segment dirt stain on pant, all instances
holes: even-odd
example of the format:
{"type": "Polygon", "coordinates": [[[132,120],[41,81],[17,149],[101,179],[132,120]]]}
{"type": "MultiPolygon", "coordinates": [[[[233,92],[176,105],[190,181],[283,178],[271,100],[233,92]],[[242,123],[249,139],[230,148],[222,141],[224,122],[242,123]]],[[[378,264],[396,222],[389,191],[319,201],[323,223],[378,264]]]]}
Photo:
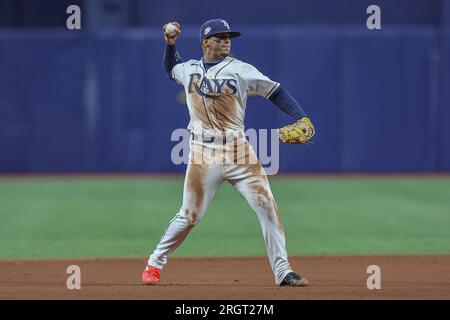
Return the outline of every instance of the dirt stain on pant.
{"type": "Polygon", "coordinates": [[[195,226],[197,224],[197,220],[198,216],[196,212],[194,211],[190,212],[190,210],[189,209],[185,209],[185,215],[188,221],[190,226],[195,226]]]}
{"type": "Polygon", "coordinates": [[[191,213],[187,208],[186,211],[188,217],[189,215],[195,225],[197,219],[198,213],[202,211],[204,199],[205,191],[205,181],[207,166],[203,164],[189,164],[189,166],[186,179],[187,179],[187,191],[192,195],[194,199],[194,207],[191,213]]]}
{"type": "Polygon", "coordinates": [[[268,217],[269,221],[273,223],[277,223],[278,227],[280,231],[284,232],[284,227],[282,223],[276,203],[274,199],[264,187],[260,184],[254,188],[257,192],[258,196],[258,206],[261,208],[266,210],[268,214],[268,217]]]}

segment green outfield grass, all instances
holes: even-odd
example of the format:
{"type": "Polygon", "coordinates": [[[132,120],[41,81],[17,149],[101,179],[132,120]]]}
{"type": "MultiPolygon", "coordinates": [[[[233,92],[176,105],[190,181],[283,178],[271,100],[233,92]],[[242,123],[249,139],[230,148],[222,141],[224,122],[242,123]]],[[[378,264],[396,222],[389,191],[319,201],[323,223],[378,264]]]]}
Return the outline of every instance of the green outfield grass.
{"type": "MultiPolygon", "coordinates": [[[[155,246],[169,221],[180,208],[182,196],[182,177],[170,177],[124,178],[102,177],[85,179],[60,177],[43,179],[9,178],[0,178],[0,258],[71,258],[94,257],[145,257],[155,246]]],[[[312,177],[272,177],[271,183],[286,233],[289,255],[354,254],[450,254],[450,178],[414,177],[403,178],[381,177],[372,178],[312,177]]],[[[250,210],[245,201],[231,186],[225,183],[216,195],[205,217],[173,256],[220,256],[265,255],[265,249],[258,220],[250,210]]]]}

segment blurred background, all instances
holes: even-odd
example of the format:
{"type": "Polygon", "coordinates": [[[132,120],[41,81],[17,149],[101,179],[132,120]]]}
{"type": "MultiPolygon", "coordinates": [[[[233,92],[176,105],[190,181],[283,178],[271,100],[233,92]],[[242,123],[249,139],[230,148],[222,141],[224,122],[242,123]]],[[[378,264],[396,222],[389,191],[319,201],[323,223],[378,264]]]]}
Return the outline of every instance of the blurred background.
{"type": "MultiPolygon", "coordinates": [[[[393,254],[450,253],[450,125],[450,0],[266,0],[252,1],[230,0],[225,2],[168,0],[0,0],[0,258],[21,258],[134,256],[145,257],[158,241],[164,229],[181,205],[185,165],[174,165],[171,160],[171,131],[187,126],[189,118],[181,87],[168,80],[162,65],[164,46],[161,27],[168,21],[179,21],[183,30],[177,46],[184,60],[201,58],[198,36],[199,26],[208,19],[222,17],[244,34],[233,42],[231,54],[254,65],[265,74],[279,82],[296,97],[316,126],[315,144],[307,146],[280,145],[280,176],[270,177],[272,189],[284,224],[290,254],[393,254]],[[81,8],[81,30],[68,30],[66,8],[74,4],[81,8]],[[381,7],[381,30],[367,30],[368,5],[381,7]],[[118,178],[110,173],[126,173],[118,178]]],[[[237,192],[226,184],[218,192],[204,219],[175,255],[266,255],[258,220],[237,192]]],[[[269,129],[291,123],[292,119],[262,97],[250,97],[247,105],[246,128],[269,129]]]]}
{"type": "MultiPolygon", "coordinates": [[[[201,23],[211,18],[224,17],[235,28],[242,30],[243,36],[233,41],[233,55],[254,65],[265,74],[279,82],[296,97],[317,127],[316,144],[306,147],[281,146],[280,172],[420,172],[437,173],[450,171],[450,70],[450,0],[350,0],[248,1],[230,0],[218,7],[213,1],[93,0],[0,0],[0,173],[27,173],[144,172],[157,173],[184,172],[185,167],[172,164],[169,151],[177,143],[169,141],[172,130],[187,127],[188,117],[181,87],[168,80],[162,65],[163,52],[162,25],[169,21],[177,20],[183,26],[178,48],[184,60],[202,57],[197,34],[201,23]],[[66,9],[71,3],[81,7],[81,30],[68,30],[66,9]],[[367,6],[377,4],[381,9],[381,30],[367,30],[367,6]]],[[[251,97],[247,106],[246,128],[276,128],[293,121],[271,103],[259,97],[251,97]]]]}

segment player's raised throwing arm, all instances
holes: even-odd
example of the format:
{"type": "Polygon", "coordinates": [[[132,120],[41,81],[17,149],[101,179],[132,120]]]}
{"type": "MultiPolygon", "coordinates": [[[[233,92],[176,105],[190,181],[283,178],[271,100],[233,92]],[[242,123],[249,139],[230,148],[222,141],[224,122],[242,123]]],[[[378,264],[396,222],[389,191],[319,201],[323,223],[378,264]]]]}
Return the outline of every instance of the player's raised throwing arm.
{"type": "Polygon", "coordinates": [[[169,22],[163,26],[164,35],[164,39],[166,44],[164,55],[164,67],[169,77],[169,78],[173,79],[172,74],[172,70],[174,66],[178,64],[183,62],[182,58],[176,49],[175,44],[177,38],[181,32],[180,24],[177,22],[169,22]]]}

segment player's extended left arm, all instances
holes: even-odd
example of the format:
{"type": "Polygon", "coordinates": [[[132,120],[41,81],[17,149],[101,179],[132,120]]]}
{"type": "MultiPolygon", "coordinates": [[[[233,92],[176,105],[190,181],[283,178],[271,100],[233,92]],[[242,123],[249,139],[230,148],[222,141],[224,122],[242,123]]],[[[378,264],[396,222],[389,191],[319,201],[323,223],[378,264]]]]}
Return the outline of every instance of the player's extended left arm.
{"type": "Polygon", "coordinates": [[[291,116],[296,120],[300,120],[302,118],[307,116],[306,114],[295,98],[293,98],[285,88],[279,87],[274,92],[269,99],[271,101],[279,108],[291,116]]]}
{"type": "Polygon", "coordinates": [[[279,108],[297,120],[294,124],[283,127],[278,130],[281,141],[287,143],[309,143],[309,141],[315,133],[315,129],[310,120],[295,98],[292,97],[286,89],[279,87],[271,96],[269,99],[279,108]]]}

